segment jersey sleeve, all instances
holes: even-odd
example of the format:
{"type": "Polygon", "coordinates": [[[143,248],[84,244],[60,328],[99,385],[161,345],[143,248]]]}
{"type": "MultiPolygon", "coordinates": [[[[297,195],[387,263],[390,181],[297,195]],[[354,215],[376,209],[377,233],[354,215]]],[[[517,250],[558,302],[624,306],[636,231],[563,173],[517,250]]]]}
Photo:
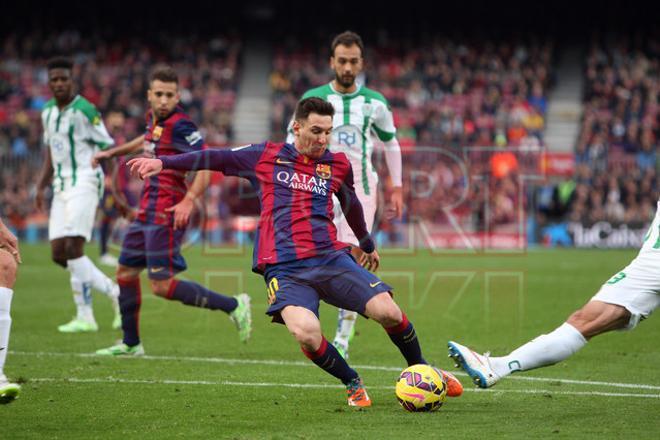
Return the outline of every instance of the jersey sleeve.
{"type": "Polygon", "coordinates": [[[188,119],[181,119],[174,124],[172,135],[172,144],[177,147],[178,150],[183,153],[202,150],[205,149],[205,143],[202,135],[195,123],[188,119]]]}
{"type": "Polygon", "coordinates": [[[89,139],[92,143],[96,145],[101,149],[106,149],[114,145],[115,143],[113,139],[108,132],[99,114],[89,125],[89,139]]]}
{"type": "Polygon", "coordinates": [[[204,170],[210,170],[219,171],[226,175],[244,177],[249,179],[254,176],[257,164],[265,148],[265,144],[255,144],[229,150],[225,149],[208,149],[175,155],[159,157],[163,164],[163,169],[173,169],[189,171],[204,170]]]}
{"type": "Polygon", "coordinates": [[[100,113],[94,105],[83,98],[75,103],[75,108],[80,111],[81,116],[78,120],[84,133],[84,139],[89,143],[97,146],[101,149],[105,149],[116,144],[106,129],[100,113]]]}
{"type": "Polygon", "coordinates": [[[374,117],[373,129],[379,139],[384,142],[389,141],[394,138],[396,131],[394,123],[392,111],[386,101],[383,101],[381,105],[376,106],[374,117]]]}

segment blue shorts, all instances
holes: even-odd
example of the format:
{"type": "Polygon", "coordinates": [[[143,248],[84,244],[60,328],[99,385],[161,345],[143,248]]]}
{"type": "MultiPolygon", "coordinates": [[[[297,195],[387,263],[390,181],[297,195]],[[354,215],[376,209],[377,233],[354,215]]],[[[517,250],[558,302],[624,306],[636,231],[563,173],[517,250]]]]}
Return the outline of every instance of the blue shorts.
{"type": "Polygon", "coordinates": [[[165,225],[150,224],[139,221],[133,221],[129,227],[123,241],[121,253],[119,257],[119,263],[124,266],[140,268],[147,267],[149,278],[157,280],[170,278],[187,268],[185,260],[180,253],[181,246],[185,229],[176,230],[172,227],[165,225]]]}
{"type": "Polygon", "coordinates": [[[375,275],[359,265],[347,250],[343,249],[324,256],[267,266],[264,275],[267,286],[269,307],[265,314],[273,317],[273,322],[283,322],[279,312],[285,307],[290,305],[303,307],[311,311],[318,317],[320,300],[340,308],[355,311],[363,315],[368,301],[379,293],[391,291],[392,287],[385,283],[375,275]]]}

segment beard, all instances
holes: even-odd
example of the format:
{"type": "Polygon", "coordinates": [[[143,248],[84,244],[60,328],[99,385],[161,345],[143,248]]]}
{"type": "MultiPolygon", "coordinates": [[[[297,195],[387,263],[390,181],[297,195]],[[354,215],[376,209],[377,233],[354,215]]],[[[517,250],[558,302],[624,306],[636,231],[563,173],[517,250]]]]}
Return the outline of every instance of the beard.
{"type": "Polygon", "coordinates": [[[338,84],[345,88],[349,88],[353,86],[355,82],[356,77],[352,75],[340,75],[336,73],[336,80],[338,84]]]}

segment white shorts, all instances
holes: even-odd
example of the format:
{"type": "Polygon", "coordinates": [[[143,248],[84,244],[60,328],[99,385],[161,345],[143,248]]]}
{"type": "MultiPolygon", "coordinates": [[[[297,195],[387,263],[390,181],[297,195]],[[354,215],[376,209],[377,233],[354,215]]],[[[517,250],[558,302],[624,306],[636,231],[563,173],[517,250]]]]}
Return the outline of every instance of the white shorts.
{"type": "Polygon", "coordinates": [[[638,256],[625,268],[610,278],[592,299],[625,307],[631,314],[631,318],[625,329],[632,329],[643,319],[647,318],[660,304],[660,201],[657,209],[655,218],[650,227],[638,256]]]}
{"type": "Polygon", "coordinates": [[[49,241],[59,238],[81,236],[87,241],[91,240],[96,212],[99,201],[99,195],[97,191],[82,187],[82,188],[54,194],[50,213],[49,224],[49,241]]]}
{"type": "MultiPolygon", "coordinates": [[[[333,197],[334,203],[334,222],[337,229],[337,240],[355,246],[359,246],[358,240],[346,220],[336,197],[333,197]]],[[[373,191],[370,195],[359,194],[356,188],[356,193],[361,203],[364,213],[365,223],[370,234],[373,228],[377,205],[378,195],[377,191],[373,191]]]]}

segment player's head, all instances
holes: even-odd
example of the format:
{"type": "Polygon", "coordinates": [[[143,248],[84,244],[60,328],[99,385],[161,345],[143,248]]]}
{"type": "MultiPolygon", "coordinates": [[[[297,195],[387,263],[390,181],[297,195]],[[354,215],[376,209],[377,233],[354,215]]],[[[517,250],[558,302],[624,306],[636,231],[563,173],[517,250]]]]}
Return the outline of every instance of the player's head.
{"type": "Polygon", "coordinates": [[[363,68],[363,43],[361,37],[353,31],[345,31],[334,38],[331,45],[331,49],[330,66],[335,73],[335,82],[344,89],[348,89],[353,87],[356,78],[363,68]]]}
{"type": "Polygon", "coordinates": [[[62,57],[51,58],[47,63],[48,85],[55,99],[59,103],[66,103],[73,98],[73,81],[72,77],[73,63],[70,59],[62,57]]]}
{"type": "Polygon", "coordinates": [[[165,118],[173,111],[179,102],[180,98],[178,87],[178,77],[176,71],[169,66],[158,66],[151,72],[150,82],[148,92],[148,100],[151,106],[153,113],[159,118],[165,118]]]}
{"type": "Polygon", "coordinates": [[[295,112],[293,127],[296,149],[302,154],[312,159],[320,158],[325,152],[332,132],[334,111],[333,105],[322,99],[315,97],[309,97],[298,102],[295,112]]]}

